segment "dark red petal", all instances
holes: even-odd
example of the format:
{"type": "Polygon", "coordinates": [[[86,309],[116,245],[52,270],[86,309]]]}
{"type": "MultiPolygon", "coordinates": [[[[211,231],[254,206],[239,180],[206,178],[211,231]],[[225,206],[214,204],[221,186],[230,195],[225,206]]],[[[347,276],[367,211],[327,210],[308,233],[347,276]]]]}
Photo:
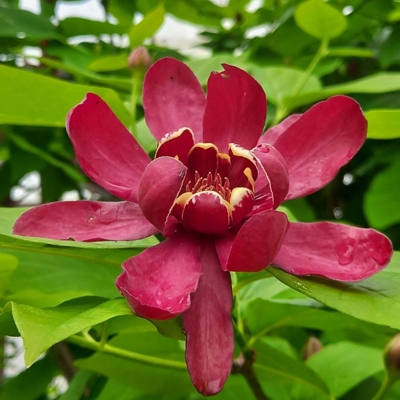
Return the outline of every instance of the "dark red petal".
{"type": "Polygon", "coordinates": [[[237,232],[230,232],[225,235],[216,241],[216,248],[220,262],[224,271],[256,272],[265,269],[275,258],[283,242],[289,223],[285,214],[272,210],[267,210],[254,215],[247,220],[237,232]]]}
{"type": "Polygon", "coordinates": [[[231,226],[233,227],[237,225],[252,211],[254,203],[254,196],[253,192],[249,189],[241,187],[233,189],[231,194],[229,204],[230,202],[230,207],[232,219],[231,226]]]}
{"type": "Polygon", "coordinates": [[[221,270],[217,256],[211,243],[203,243],[201,251],[201,259],[203,274],[199,281],[198,288],[192,296],[192,303],[188,311],[183,314],[183,323],[187,338],[186,353],[186,361],[192,381],[198,391],[205,396],[218,393],[223,387],[231,369],[234,346],[234,338],[231,318],[232,298],[230,275],[221,270]]]}
{"type": "Polygon", "coordinates": [[[187,310],[190,305],[190,293],[196,290],[197,284],[201,275],[200,246],[198,239],[194,236],[185,233],[176,235],[151,248],[146,249],[140,254],[127,260],[123,264],[124,272],[116,279],[116,285],[121,294],[125,296],[135,313],[144,318],[157,319],[168,319],[187,310]]]}
{"type": "Polygon", "coordinates": [[[95,94],[88,93],[82,103],[71,110],[67,117],[66,127],[74,148],[77,160],[84,171],[91,179],[114,195],[125,200],[137,202],[137,191],[140,179],[147,165],[151,160],[132,135],[123,125],[104,101],[95,94]]]}
{"type": "Polygon", "coordinates": [[[318,103],[305,113],[284,132],[276,141],[273,146],[284,156],[289,172],[290,187],[287,199],[301,197],[317,191],[331,181],[336,175],[339,169],[353,157],[365,141],[366,136],[367,124],[359,104],[351,98],[344,96],[335,96],[323,102],[318,103]]]}
{"type": "Polygon", "coordinates": [[[295,122],[300,118],[302,114],[293,114],[288,117],[277,125],[270,128],[261,136],[257,144],[261,144],[265,143],[273,145],[275,142],[281,135],[283,133],[295,122]]]}
{"type": "Polygon", "coordinates": [[[155,226],[162,232],[169,216],[171,208],[181,189],[187,168],[179,161],[170,157],[162,157],[156,159],[149,164],[146,169],[140,182],[138,193],[138,202],[144,216],[155,226]]]}
{"type": "Polygon", "coordinates": [[[259,163],[259,169],[260,167],[259,176],[264,175],[268,176],[256,180],[255,187],[256,199],[268,198],[268,197],[272,188],[273,200],[273,208],[276,209],[285,199],[289,189],[289,175],[286,163],[283,157],[273,146],[266,144],[261,144],[252,150],[252,153],[256,158],[259,163]],[[266,184],[269,180],[270,185],[266,184]]]}
{"type": "Polygon", "coordinates": [[[187,165],[189,152],[194,144],[194,139],[193,132],[187,128],[183,128],[178,131],[173,133],[166,136],[161,140],[156,151],[155,158],[166,156],[176,158],[180,161],[185,165],[187,165]]]}
{"type": "Polygon", "coordinates": [[[137,204],[128,202],[106,202],[84,201],[67,201],[47,204],[35,207],[22,214],[17,220],[12,231],[17,235],[47,238],[61,240],[92,241],[115,240],[135,240],[147,237],[158,232],[156,228],[146,220],[137,204]]]}
{"type": "Polygon", "coordinates": [[[227,153],[228,149],[229,143],[235,143],[239,144],[245,148],[250,149],[255,146],[263,131],[266,115],[266,98],[262,88],[256,80],[244,71],[231,65],[223,64],[224,72],[214,72],[209,76],[207,91],[207,103],[204,118],[204,142],[210,142],[216,144],[220,151],[227,153]]]}
{"type": "Polygon", "coordinates": [[[143,103],[145,114],[146,122],[153,135],[157,140],[161,140],[165,134],[177,131],[181,128],[186,127],[190,128],[193,132],[197,143],[202,141],[202,133],[203,129],[202,124],[206,104],[204,92],[201,85],[193,73],[184,63],[172,58],[164,58],[154,63],[147,72],[144,82],[143,91],[143,103]]]}
{"type": "Polygon", "coordinates": [[[251,187],[253,190],[254,183],[258,176],[258,171],[257,164],[252,152],[239,146],[234,144],[229,144],[229,154],[231,165],[228,175],[230,182],[231,188],[238,187],[251,187]],[[252,185],[248,185],[249,178],[244,172],[247,167],[250,170],[252,179],[252,185]]]}
{"type": "Polygon", "coordinates": [[[384,235],[372,229],[364,229],[336,223],[325,222],[317,223],[292,223],[279,253],[273,263],[291,274],[300,275],[319,275],[328,278],[341,281],[355,281],[367,278],[378,272],[388,264],[393,252],[390,240],[384,235]]]}
{"type": "Polygon", "coordinates": [[[230,223],[230,218],[228,209],[229,205],[218,193],[210,191],[203,191],[195,194],[189,198],[184,207],[183,214],[183,225],[187,230],[210,234],[223,234],[228,230],[230,223]]]}
{"type": "Polygon", "coordinates": [[[188,164],[189,170],[194,178],[196,170],[201,178],[207,178],[208,173],[211,172],[213,178],[217,170],[218,162],[218,148],[214,145],[210,143],[199,143],[192,148],[189,155],[188,164]]]}

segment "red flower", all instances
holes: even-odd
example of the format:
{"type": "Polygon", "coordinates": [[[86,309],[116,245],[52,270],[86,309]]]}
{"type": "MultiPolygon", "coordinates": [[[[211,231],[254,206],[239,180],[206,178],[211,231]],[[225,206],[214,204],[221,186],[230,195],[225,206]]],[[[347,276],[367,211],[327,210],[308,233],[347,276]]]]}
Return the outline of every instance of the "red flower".
{"type": "Polygon", "coordinates": [[[67,120],[67,130],[74,146],[78,162],[91,179],[124,201],[112,203],[85,201],[52,203],[33,208],[21,216],[14,226],[14,234],[85,241],[106,240],[134,240],[161,232],[166,240],[123,263],[124,272],[118,277],[116,285],[138,315],[146,318],[167,319],[181,313],[187,338],[186,360],[193,383],[202,394],[211,395],[221,390],[230,371],[234,345],[231,317],[232,299],[229,271],[259,272],[273,262],[292,274],[303,275],[314,274],[337,280],[354,281],[369,277],[386,266],[392,254],[391,242],[377,231],[327,222],[313,223],[289,223],[285,214],[275,210],[284,200],[308,195],[324,186],[334,178],[340,168],[350,160],[365,141],[367,125],[359,105],[349,97],[337,96],[316,105],[304,114],[290,117],[261,136],[265,124],[266,98],[261,86],[247,73],[227,64],[223,72],[210,74],[206,98],[199,82],[187,66],[177,60],[166,58],[157,62],[148,70],[144,84],[143,103],[148,127],[159,142],[155,160],[151,160],[104,102],[95,94],[88,94],[83,102],[71,111],[67,120]]]}

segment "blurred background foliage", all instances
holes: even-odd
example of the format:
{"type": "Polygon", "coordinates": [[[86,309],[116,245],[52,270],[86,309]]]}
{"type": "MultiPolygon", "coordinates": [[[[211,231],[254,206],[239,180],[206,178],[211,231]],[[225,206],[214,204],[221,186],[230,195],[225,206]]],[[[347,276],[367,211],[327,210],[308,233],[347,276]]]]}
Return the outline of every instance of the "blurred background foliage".
{"type": "MultiPolygon", "coordinates": [[[[365,111],[369,126],[368,140],[353,160],[341,170],[335,180],[322,190],[306,198],[284,203],[299,221],[333,220],[378,229],[390,237],[396,249],[400,249],[400,0],[308,0],[213,0],[105,0],[97,2],[102,15],[96,20],[78,16],[63,17],[59,11],[62,4],[84,5],[85,1],[39,0],[35,12],[24,10],[19,0],[0,0],[0,207],[28,206],[63,199],[111,200],[110,195],[87,178],[79,168],[64,128],[66,113],[90,91],[103,97],[149,153],[155,152],[155,144],[144,123],[140,95],[143,70],[128,67],[128,56],[134,48],[144,45],[154,60],[170,55],[187,62],[205,87],[210,71],[221,69],[221,63],[231,63],[248,71],[260,82],[267,94],[269,104],[267,126],[272,126],[290,114],[304,112],[316,102],[336,94],[346,94],[356,99],[365,111]],[[169,33],[177,39],[173,45],[156,34],[172,20],[175,24],[169,33]],[[188,24],[192,30],[186,31],[181,24],[188,24]]],[[[309,362],[307,367],[325,373],[330,392],[342,399],[368,399],[378,389],[383,373],[380,348],[395,331],[354,320],[342,314],[330,312],[329,319],[303,325],[281,323],[276,337],[264,337],[256,351],[278,361],[276,369],[270,371],[264,388],[275,399],[330,399],[324,384],[299,361],[290,361],[295,348],[298,355],[311,333],[317,333],[322,341],[335,344],[336,348],[309,362]],[[294,370],[306,383],[315,382],[312,390],[306,385],[295,395],[281,389],[287,383],[279,373],[294,370]],[[333,362],[337,373],[358,357],[353,376],[329,382],[333,372],[328,368],[333,362]],[[282,386],[272,387],[271,377],[283,380],[282,386]],[[339,320],[342,331],[333,330],[339,320]]],[[[92,391],[85,398],[98,399],[160,399],[159,395],[143,397],[141,389],[162,384],[153,381],[142,367],[134,370],[120,360],[109,360],[106,355],[98,354],[77,363],[82,367],[62,400],[79,399],[89,385],[92,391]]],[[[61,347],[3,386],[0,399],[58,399],[57,393],[43,395],[44,389],[57,373],[59,354],[66,350],[61,347]],[[26,381],[31,388],[24,393],[26,381]]],[[[242,294],[241,307],[248,313],[248,328],[261,338],[275,320],[260,322],[259,308],[288,319],[297,313],[294,306],[283,308],[272,301],[272,297],[293,298],[295,293],[277,282],[265,292],[256,284],[242,294]]],[[[140,346],[170,353],[183,350],[176,342],[160,342],[144,320],[133,327],[119,317],[108,327],[111,337],[122,330],[123,334],[111,339],[119,346],[137,351],[140,346]],[[147,340],[141,337],[148,329],[147,340]]],[[[50,266],[57,263],[74,272],[63,283],[77,291],[75,295],[60,293],[59,297],[32,300],[32,295],[26,303],[36,307],[57,305],[62,301],[87,294],[74,287],[77,281],[89,279],[70,266],[68,259],[48,260],[50,266]]],[[[187,379],[176,372],[165,378],[182,390],[169,398],[197,398],[187,379]]],[[[243,382],[230,381],[220,398],[249,398],[248,389],[243,389],[243,382]]],[[[116,294],[108,288],[115,278],[112,271],[110,280],[88,293],[111,298],[116,294]]],[[[1,315],[0,334],[16,331],[9,313],[1,315]]],[[[26,294],[34,277],[28,275],[12,287],[26,294]]],[[[75,358],[91,355],[89,350],[71,347],[75,358]]],[[[43,266],[43,283],[37,287],[46,293],[46,270],[43,266]]],[[[34,310],[15,308],[22,315],[34,315],[34,310]]],[[[124,250],[114,259],[117,266],[126,256],[124,250]]],[[[398,384],[390,398],[400,399],[400,390],[398,384]]],[[[24,298],[17,294],[14,300],[24,303],[24,298]]],[[[13,260],[4,258],[4,262],[11,267],[13,260]]]]}

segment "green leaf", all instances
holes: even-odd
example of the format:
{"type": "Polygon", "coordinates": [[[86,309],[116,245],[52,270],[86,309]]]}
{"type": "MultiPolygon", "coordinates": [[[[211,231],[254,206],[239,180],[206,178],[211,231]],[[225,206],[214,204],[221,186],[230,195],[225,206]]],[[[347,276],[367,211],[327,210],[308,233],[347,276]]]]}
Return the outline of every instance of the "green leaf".
{"type": "Polygon", "coordinates": [[[373,109],[365,112],[365,115],[368,122],[368,130],[367,137],[373,139],[391,139],[400,138],[400,109],[373,109]]]}
{"type": "Polygon", "coordinates": [[[16,336],[14,337],[20,336],[19,332],[15,324],[13,317],[11,308],[10,303],[7,303],[3,309],[0,315],[0,336],[16,336]]]}
{"type": "MultiPolygon", "coordinates": [[[[102,391],[96,400],[108,400],[112,399],[125,400],[138,400],[143,399],[140,391],[112,379],[108,379],[102,391]]],[[[64,400],[63,398],[59,400],[64,400]]],[[[80,398],[76,399],[79,400],[80,398]]]]}
{"type": "Polygon", "coordinates": [[[78,400],[82,399],[87,384],[93,375],[90,371],[79,370],[73,378],[68,387],[67,391],[57,399],[60,400],[78,400]]]}
{"type": "Polygon", "coordinates": [[[114,25],[107,22],[96,21],[84,18],[67,18],[60,21],[59,26],[61,31],[65,37],[71,37],[83,35],[92,35],[99,36],[102,34],[117,34],[121,35],[126,33],[125,28],[119,25],[114,25]]]}
{"type": "Polygon", "coordinates": [[[339,397],[369,377],[373,376],[377,373],[384,370],[382,350],[375,348],[350,342],[341,342],[326,346],[307,360],[306,364],[316,372],[324,381],[331,392],[335,397],[339,397]],[[349,373],[349,366],[351,366],[351,373],[349,373]]]}
{"type": "Polygon", "coordinates": [[[22,150],[35,155],[47,162],[49,164],[60,169],[68,176],[72,179],[76,181],[81,183],[87,180],[83,174],[73,167],[65,162],[59,160],[47,152],[36,146],[27,141],[24,137],[14,133],[8,133],[7,135],[10,140],[17,146],[22,150]]]}
{"type": "Polygon", "coordinates": [[[55,26],[47,19],[39,15],[34,14],[25,10],[16,9],[0,6],[0,37],[17,37],[23,35],[25,35],[30,38],[39,39],[43,39],[60,38],[60,35],[56,31],[55,26]]]}
{"type": "Polygon", "coordinates": [[[116,249],[86,248],[60,247],[41,243],[34,243],[20,239],[0,235],[0,247],[1,251],[18,257],[20,261],[19,266],[15,271],[9,286],[9,291],[14,293],[31,291],[35,291],[54,295],[49,297],[52,302],[57,297],[56,293],[63,293],[63,297],[69,294],[74,297],[83,293],[109,298],[115,298],[118,294],[115,285],[115,280],[121,272],[121,265],[123,261],[139,253],[141,249],[116,249]]]}
{"type": "Polygon", "coordinates": [[[385,93],[400,90],[400,72],[381,72],[357,80],[335,85],[327,86],[319,91],[315,91],[299,95],[295,97],[291,97],[289,96],[283,99],[282,103],[291,110],[303,105],[309,104],[328,97],[340,94],[359,93],[385,93]]]}
{"type": "Polygon", "coordinates": [[[135,136],[141,147],[148,153],[155,152],[157,147],[157,141],[150,132],[147,126],[145,119],[144,118],[136,124],[136,134],[135,136]]]}
{"type": "Polygon", "coordinates": [[[59,342],[74,334],[78,333],[85,329],[105,321],[116,316],[133,314],[125,299],[121,298],[100,303],[98,298],[89,298],[80,299],[80,304],[76,305],[68,305],[71,303],[64,303],[63,305],[53,308],[41,309],[22,304],[12,303],[12,310],[15,323],[23,339],[25,347],[25,362],[28,367],[45,351],[54,344],[59,342]]]}
{"type": "Polygon", "coordinates": [[[301,29],[310,35],[318,39],[327,40],[338,37],[343,33],[347,26],[347,22],[342,13],[332,6],[320,0],[309,0],[300,4],[296,9],[294,15],[295,21],[301,29]]]}
{"type": "Polygon", "coordinates": [[[139,23],[131,28],[128,34],[130,41],[130,45],[132,49],[142,44],[146,38],[149,38],[153,36],[161,26],[164,20],[165,12],[163,3],[160,3],[158,6],[145,15],[143,20],[139,23]]]}
{"type": "Polygon", "coordinates": [[[191,22],[197,25],[202,25],[208,27],[215,27],[220,28],[221,26],[220,20],[224,17],[221,13],[221,9],[210,1],[206,2],[202,0],[197,1],[193,0],[189,2],[186,0],[165,0],[165,7],[167,12],[182,20],[191,22]]]}
{"type": "Polygon", "coordinates": [[[128,55],[125,53],[115,55],[110,55],[97,58],[89,64],[87,68],[91,71],[100,72],[106,72],[127,69],[127,65],[128,55]]]}
{"type": "Polygon", "coordinates": [[[5,293],[7,290],[12,276],[18,265],[19,261],[17,257],[7,254],[0,253],[0,298],[4,297],[5,293]]]}
{"type": "Polygon", "coordinates": [[[55,69],[63,70],[77,76],[85,78],[92,82],[97,83],[101,85],[107,86],[127,92],[130,92],[132,83],[130,78],[122,78],[106,76],[92,72],[85,68],[76,65],[65,63],[55,60],[48,58],[40,58],[41,63],[55,69]]]}
{"type": "Polygon", "coordinates": [[[91,291],[75,290],[60,291],[52,293],[48,293],[36,290],[29,289],[15,293],[9,294],[6,298],[5,300],[28,305],[41,308],[46,307],[54,307],[68,300],[80,297],[89,296],[93,293],[89,292],[91,291]]]}
{"type": "MultiPolygon", "coordinates": [[[[262,86],[268,97],[269,101],[275,104],[279,104],[283,98],[289,96],[293,91],[297,84],[304,77],[304,71],[293,68],[285,67],[269,67],[263,68],[255,67],[251,67],[251,72],[254,78],[257,79],[262,86]]],[[[311,75],[305,83],[300,92],[301,93],[316,91],[321,89],[321,84],[318,78],[312,75],[311,75]]]]}
{"type": "Polygon", "coordinates": [[[181,317],[177,317],[172,319],[166,320],[149,320],[156,327],[158,332],[165,337],[184,341],[186,338],[183,330],[182,321],[181,317]]]}
{"type": "Polygon", "coordinates": [[[303,363],[275,349],[266,343],[260,341],[256,346],[257,358],[254,367],[261,384],[267,394],[275,394],[274,398],[285,398],[282,396],[276,397],[276,390],[281,391],[292,400],[334,400],[324,382],[308,367],[303,363]]]}
{"type": "Polygon", "coordinates": [[[400,159],[397,159],[387,168],[381,171],[375,175],[364,198],[364,211],[367,219],[370,225],[378,229],[384,229],[400,222],[400,193],[399,189],[400,163],[400,159]]]}
{"type": "Polygon", "coordinates": [[[334,330],[355,329],[370,331],[374,330],[374,326],[359,320],[348,315],[332,311],[328,311],[320,309],[317,304],[312,307],[305,305],[299,305],[261,299],[256,299],[248,305],[246,314],[249,328],[252,333],[257,335],[264,334],[274,329],[286,326],[294,326],[320,330],[323,331],[334,330]]]}
{"type": "MultiPolygon", "coordinates": [[[[87,369],[102,374],[123,384],[141,391],[142,395],[149,394],[163,394],[165,399],[176,399],[188,394],[194,394],[195,390],[192,385],[187,371],[171,369],[148,365],[104,354],[97,353],[87,359],[75,361],[78,368],[87,369]]],[[[155,332],[144,332],[118,335],[109,341],[110,345],[120,348],[143,354],[155,356],[166,359],[184,361],[184,355],[183,350],[177,341],[164,338],[155,332]]]]}
{"type": "Polygon", "coordinates": [[[57,373],[56,365],[50,358],[46,357],[36,363],[30,368],[24,371],[17,376],[4,383],[0,391],[0,398],[3,400],[14,400],[18,399],[29,400],[36,400],[45,395],[49,384],[53,378],[57,373]]]}
{"type": "Polygon", "coordinates": [[[359,282],[347,283],[330,280],[318,277],[300,277],[289,274],[277,268],[269,268],[268,271],[282,282],[296,290],[332,308],[365,321],[380,325],[389,326],[395,329],[400,329],[400,320],[397,315],[400,315],[400,291],[398,290],[400,283],[400,252],[395,252],[392,260],[389,266],[378,274],[370,278],[359,282]]]}
{"type": "Polygon", "coordinates": [[[79,85],[40,75],[18,69],[0,65],[0,85],[2,93],[0,97],[0,124],[7,124],[41,126],[64,127],[67,113],[75,106],[80,103],[88,92],[96,93],[104,99],[124,124],[128,126],[132,123],[132,119],[118,95],[111,89],[92,86],[79,85]]]}

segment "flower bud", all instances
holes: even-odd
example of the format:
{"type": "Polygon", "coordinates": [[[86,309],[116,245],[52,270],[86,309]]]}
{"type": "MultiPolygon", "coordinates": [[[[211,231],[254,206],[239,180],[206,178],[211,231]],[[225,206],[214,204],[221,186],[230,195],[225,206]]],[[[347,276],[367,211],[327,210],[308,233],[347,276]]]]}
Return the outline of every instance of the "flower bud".
{"type": "Polygon", "coordinates": [[[128,59],[128,67],[132,69],[141,69],[146,70],[151,66],[153,61],[152,58],[145,47],[141,46],[131,51],[129,56],[128,59]]]}
{"type": "Polygon", "coordinates": [[[384,350],[384,360],[386,368],[392,380],[400,380],[400,333],[395,336],[392,339],[386,346],[384,350]]]}
{"type": "Polygon", "coordinates": [[[308,359],[313,355],[320,351],[321,350],[323,346],[321,342],[316,337],[312,336],[310,336],[310,337],[304,345],[302,351],[302,357],[304,361],[308,359]]]}

